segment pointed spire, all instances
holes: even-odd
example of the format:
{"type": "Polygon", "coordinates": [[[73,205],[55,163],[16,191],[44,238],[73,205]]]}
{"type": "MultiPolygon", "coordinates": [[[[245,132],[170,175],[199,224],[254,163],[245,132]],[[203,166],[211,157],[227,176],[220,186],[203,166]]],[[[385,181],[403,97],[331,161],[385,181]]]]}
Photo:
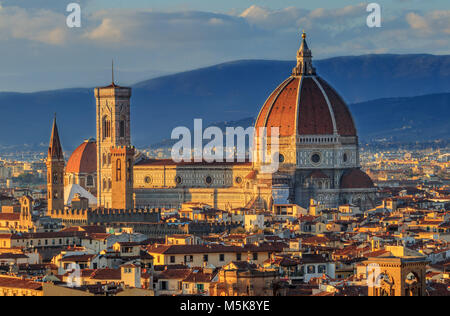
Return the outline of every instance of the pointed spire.
{"type": "Polygon", "coordinates": [[[55,113],[52,130],[50,142],[48,152],[48,158],[51,159],[64,159],[62,148],[60,141],[58,129],[56,119],[56,113],[55,113]]]}
{"type": "Polygon", "coordinates": [[[302,40],[301,45],[297,53],[297,65],[293,70],[292,74],[294,75],[292,76],[309,75],[313,75],[317,74],[315,69],[312,65],[312,55],[311,50],[310,50],[306,41],[306,36],[307,38],[305,31],[303,31],[302,34],[302,40]]]}
{"type": "Polygon", "coordinates": [[[115,86],[114,70],[114,61],[112,58],[112,85],[115,86]]]}

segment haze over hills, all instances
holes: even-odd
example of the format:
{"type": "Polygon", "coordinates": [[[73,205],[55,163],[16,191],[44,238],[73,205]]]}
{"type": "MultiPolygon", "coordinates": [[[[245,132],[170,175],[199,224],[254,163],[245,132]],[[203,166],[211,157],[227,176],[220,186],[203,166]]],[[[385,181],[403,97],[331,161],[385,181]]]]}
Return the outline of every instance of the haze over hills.
{"type": "MultiPolygon", "coordinates": [[[[416,55],[367,55],[352,57],[340,57],[314,62],[319,74],[338,90],[348,103],[352,103],[351,109],[359,129],[361,138],[378,139],[393,136],[401,140],[413,137],[427,139],[449,137],[448,119],[450,100],[450,56],[416,55]]],[[[265,100],[281,81],[288,77],[295,63],[291,61],[248,61],[233,62],[144,81],[133,86],[132,109],[132,124],[133,143],[140,148],[170,137],[171,130],[177,126],[191,126],[194,118],[203,118],[205,126],[214,122],[235,121],[255,117],[265,100]]],[[[20,93],[0,93],[0,146],[30,144],[47,146],[53,113],[57,111],[63,145],[66,150],[72,150],[86,138],[95,137],[95,101],[92,89],[67,89],[24,94],[20,93]]]]}
{"type": "MultiPolygon", "coordinates": [[[[411,97],[378,99],[361,103],[350,104],[349,107],[357,125],[360,138],[364,141],[376,141],[374,142],[387,141],[397,143],[406,142],[427,141],[437,139],[449,139],[450,131],[450,123],[448,117],[450,113],[450,93],[411,97]]],[[[214,122],[210,125],[220,127],[224,132],[227,127],[245,127],[253,126],[257,117],[250,117],[235,121],[214,122]]],[[[171,145],[177,141],[165,140],[153,145],[164,147],[171,145]]]]}

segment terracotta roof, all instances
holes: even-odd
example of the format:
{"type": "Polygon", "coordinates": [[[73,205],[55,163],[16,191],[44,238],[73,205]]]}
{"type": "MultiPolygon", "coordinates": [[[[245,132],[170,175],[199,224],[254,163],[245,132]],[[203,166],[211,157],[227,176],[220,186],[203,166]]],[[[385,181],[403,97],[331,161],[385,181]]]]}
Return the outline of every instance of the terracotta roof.
{"type": "Polygon", "coordinates": [[[174,264],[172,265],[155,265],[154,268],[155,272],[161,272],[167,270],[185,269],[189,269],[187,268],[189,267],[183,264],[174,264]]]}
{"type": "Polygon", "coordinates": [[[320,254],[303,254],[301,259],[300,257],[300,261],[302,264],[315,263],[325,263],[331,261],[327,259],[327,258],[320,254]]]}
{"type": "Polygon", "coordinates": [[[354,122],[348,107],[347,106],[340,95],[324,80],[318,76],[318,80],[323,88],[332,106],[333,111],[339,135],[344,136],[356,136],[357,133],[354,122]]]}
{"type": "MultiPolygon", "coordinates": [[[[300,83],[300,79],[296,78],[292,78],[288,85],[285,86],[272,105],[267,117],[265,119],[265,124],[261,126],[272,127],[280,127],[280,136],[290,136],[295,134],[295,125],[297,116],[295,115],[297,102],[297,91],[300,83]]],[[[270,135],[270,131],[268,131],[268,135],[270,135]]]]}
{"type": "Polygon", "coordinates": [[[6,253],[2,253],[1,255],[0,253],[0,259],[28,259],[29,257],[23,254],[6,253]]]}
{"type": "Polygon", "coordinates": [[[73,255],[71,256],[67,256],[61,259],[63,260],[60,261],[65,262],[86,262],[92,259],[96,255],[73,255]]]}
{"type": "Polygon", "coordinates": [[[66,168],[66,173],[95,173],[97,169],[97,146],[95,140],[87,140],[76,149],[72,154],[68,161],[66,168]]]}
{"type": "Polygon", "coordinates": [[[217,273],[205,273],[202,269],[196,270],[198,269],[193,269],[193,270],[183,281],[183,282],[200,283],[209,283],[213,279],[216,274],[217,273]]]}
{"type": "Polygon", "coordinates": [[[254,252],[281,252],[287,245],[283,243],[266,243],[259,246],[249,244],[242,247],[234,246],[227,246],[214,244],[212,245],[156,245],[148,247],[148,253],[173,254],[183,254],[187,253],[191,254],[198,253],[227,253],[231,252],[235,253],[254,252]]]}
{"type": "Polygon", "coordinates": [[[91,279],[100,280],[121,280],[121,270],[119,269],[112,269],[107,268],[103,269],[99,269],[94,271],[91,275],[91,279]]]}
{"type": "Polygon", "coordinates": [[[121,245],[119,246],[128,247],[132,247],[139,246],[143,243],[137,242],[117,242],[117,244],[121,245]]]}
{"type": "Polygon", "coordinates": [[[23,280],[18,278],[0,277],[0,288],[14,288],[21,289],[38,290],[42,290],[42,286],[41,283],[34,282],[29,280],[23,280]]]}
{"type": "Polygon", "coordinates": [[[333,124],[332,115],[330,112],[325,96],[320,89],[316,82],[311,78],[304,78],[301,90],[299,108],[298,131],[300,135],[333,135],[333,124]]]}
{"type": "Polygon", "coordinates": [[[179,279],[183,280],[187,278],[191,272],[191,270],[189,269],[167,269],[169,270],[165,270],[158,275],[158,279],[179,279]]]}
{"type": "Polygon", "coordinates": [[[245,178],[249,180],[253,180],[256,179],[257,173],[259,173],[255,170],[254,170],[250,172],[245,178]]]}
{"type": "Polygon", "coordinates": [[[256,124],[256,128],[264,127],[268,128],[267,133],[270,137],[270,127],[280,127],[280,136],[291,136],[296,134],[297,131],[299,135],[333,135],[335,127],[338,134],[342,136],[356,136],[357,134],[354,122],[350,112],[344,101],[330,85],[318,76],[291,76],[280,85],[269,97],[260,112],[256,124]]]}
{"type": "Polygon", "coordinates": [[[353,168],[346,171],[341,178],[341,183],[340,187],[343,189],[347,189],[368,188],[373,188],[374,186],[372,179],[364,172],[357,168],[353,168]]]}
{"type": "Polygon", "coordinates": [[[103,226],[75,226],[71,227],[68,227],[62,230],[62,232],[85,232],[91,234],[105,234],[106,232],[106,228],[103,226]]]}
{"type": "Polygon", "coordinates": [[[102,240],[102,241],[106,239],[111,236],[112,236],[111,234],[103,233],[91,233],[87,235],[90,239],[97,240],[102,240]]]}
{"type": "Polygon", "coordinates": [[[263,263],[269,263],[273,265],[275,265],[287,267],[296,266],[300,264],[300,262],[292,258],[290,258],[286,256],[281,256],[283,257],[277,257],[274,259],[269,258],[263,263]]]}
{"type": "Polygon", "coordinates": [[[53,238],[77,237],[81,238],[86,236],[86,233],[82,232],[64,232],[60,231],[62,232],[41,232],[33,233],[13,234],[10,239],[34,239],[53,238]]]}
{"type": "Polygon", "coordinates": [[[20,214],[16,213],[0,213],[0,220],[7,221],[19,221],[20,219],[20,214]]]}
{"type": "Polygon", "coordinates": [[[250,263],[247,261],[232,261],[231,264],[233,264],[239,270],[244,271],[253,270],[257,269],[257,265],[252,263],[250,263]]]}
{"type": "Polygon", "coordinates": [[[319,244],[331,242],[329,241],[331,240],[324,236],[314,236],[303,239],[302,242],[304,244],[319,244]]]}

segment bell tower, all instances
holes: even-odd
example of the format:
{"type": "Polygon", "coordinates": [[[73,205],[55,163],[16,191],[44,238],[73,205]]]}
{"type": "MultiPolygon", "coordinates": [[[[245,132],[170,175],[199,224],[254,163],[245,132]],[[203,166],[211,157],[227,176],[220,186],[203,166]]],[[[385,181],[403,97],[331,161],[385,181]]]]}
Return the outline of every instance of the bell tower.
{"type": "Polygon", "coordinates": [[[135,151],[133,147],[128,146],[112,147],[111,149],[112,159],[112,191],[111,208],[121,210],[128,210],[134,208],[133,193],[133,171],[134,155],[135,151]]]}
{"type": "Polygon", "coordinates": [[[64,172],[65,164],[64,157],[60,140],[55,115],[51,136],[50,142],[48,150],[48,155],[46,163],[47,169],[47,183],[48,205],[48,210],[64,210],[64,172]]]}
{"type": "Polygon", "coordinates": [[[112,82],[110,86],[95,88],[96,108],[97,134],[97,166],[98,194],[97,198],[98,202],[98,207],[112,208],[112,194],[113,172],[112,156],[111,149],[117,147],[129,147],[131,143],[130,126],[130,108],[131,88],[117,86],[114,81],[114,68],[112,68],[112,82]]]}

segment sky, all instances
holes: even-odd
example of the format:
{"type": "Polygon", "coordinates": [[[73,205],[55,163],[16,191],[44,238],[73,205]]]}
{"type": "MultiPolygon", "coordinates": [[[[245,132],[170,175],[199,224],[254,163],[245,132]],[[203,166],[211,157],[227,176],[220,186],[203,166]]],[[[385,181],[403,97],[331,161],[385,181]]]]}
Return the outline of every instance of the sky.
{"type": "Polygon", "coordinates": [[[301,30],[307,31],[309,45],[316,59],[347,55],[394,53],[407,54],[419,53],[440,54],[450,54],[450,0],[374,0],[382,7],[380,28],[369,28],[365,22],[370,13],[365,9],[371,1],[323,0],[164,0],[0,0],[0,91],[26,92],[64,88],[100,86],[110,81],[111,59],[115,60],[117,81],[122,84],[131,84],[160,75],[178,72],[240,59],[263,59],[294,60],[300,41],[301,30]],[[66,24],[66,7],[72,1],[81,5],[81,28],[69,28],[66,24]]]}

